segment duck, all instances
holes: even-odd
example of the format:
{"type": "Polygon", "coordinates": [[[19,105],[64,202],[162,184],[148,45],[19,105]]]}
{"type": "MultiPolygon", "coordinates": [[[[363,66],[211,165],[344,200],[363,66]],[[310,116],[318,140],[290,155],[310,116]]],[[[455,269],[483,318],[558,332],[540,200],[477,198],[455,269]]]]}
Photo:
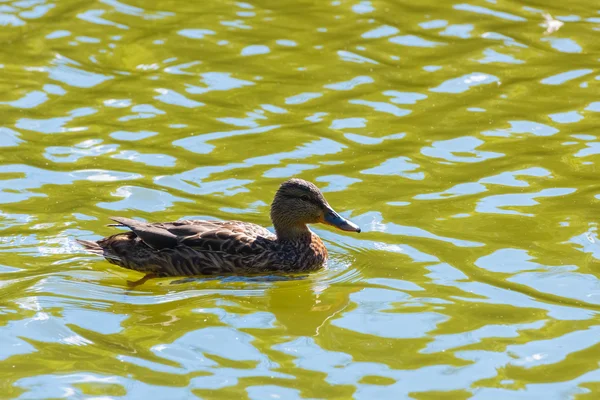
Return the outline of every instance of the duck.
{"type": "Polygon", "coordinates": [[[147,222],[121,217],[110,217],[115,223],[108,226],[127,228],[127,232],[117,234],[95,241],[76,239],[87,252],[104,257],[109,262],[124,268],[145,273],[144,277],[138,281],[128,283],[135,286],[152,278],[225,274],[248,275],[270,273],[302,273],[315,271],[327,264],[328,252],[320,237],[309,229],[308,225],[320,223],[329,225],[344,231],[361,233],[360,227],[337,213],[330,205],[316,185],[303,179],[293,178],[282,183],[276,192],[270,208],[270,216],[274,229],[274,233],[259,225],[235,220],[224,221],[200,220],[181,220],[174,222],[147,222]]]}

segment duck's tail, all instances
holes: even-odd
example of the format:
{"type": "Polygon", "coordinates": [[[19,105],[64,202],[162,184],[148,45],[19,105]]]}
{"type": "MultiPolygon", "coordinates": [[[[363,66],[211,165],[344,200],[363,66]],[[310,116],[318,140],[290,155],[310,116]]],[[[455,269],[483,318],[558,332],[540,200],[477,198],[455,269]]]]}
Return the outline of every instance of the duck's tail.
{"type": "Polygon", "coordinates": [[[107,239],[100,240],[99,242],[79,239],[75,239],[77,243],[83,246],[86,251],[92,254],[98,255],[103,257],[110,261],[112,260],[120,262],[122,258],[117,255],[109,248],[103,247],[101,243],[107,239]]]}
{"type": "Polygon", "coordinates": [[[78,243],[83,246],[85,250],[93,254],[104,256],[104,249],[95,241],[94,241],[75,239],[77,243],[78,243]]]}

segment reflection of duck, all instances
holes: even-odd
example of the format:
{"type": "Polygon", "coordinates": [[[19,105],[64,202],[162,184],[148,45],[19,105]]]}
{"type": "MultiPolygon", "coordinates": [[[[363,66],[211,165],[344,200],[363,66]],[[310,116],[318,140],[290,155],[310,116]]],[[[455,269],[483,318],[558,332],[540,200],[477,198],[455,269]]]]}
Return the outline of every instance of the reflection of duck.
{"type": "Polygon", "coordinates": [[[117,222],[114,226],[127,227],[132,231],[115,235],[96,241],[78,240],[89,252],[103,256],[111,263],[130,269],[147,273],[140,283],[151,277],[213,274],[222,273],[246,273],[311,271],[320,268],[327,258],[327,251],[321,239],[305,225],[315,223],[325,223],[347,231],[360,232],[360,227],[335,213],[315,184],[299,179],[290,179],[282,184],[276,194],[271,207],[271,218],[277,235],[258,225],[237,221],[214,221],[188,220],[166,223],[147,223],[125,218],[111,218],[117,222]]]}
{"type": "Polygon", "coordinates": [[[350,294],[359,290],[359,286],[346,285],[329,286],[328,282],[318,279],[315,283],[305,279],[301,282],[279,282],[265,293],[265,297],[268,301],[268,311],[275,315],[278,323],[286,328],[286,334],[290,336],[301,336],[312,337],[317,336],[323,327],[329,326],[329,322],[335,318],[348,307],[350,294]]]}

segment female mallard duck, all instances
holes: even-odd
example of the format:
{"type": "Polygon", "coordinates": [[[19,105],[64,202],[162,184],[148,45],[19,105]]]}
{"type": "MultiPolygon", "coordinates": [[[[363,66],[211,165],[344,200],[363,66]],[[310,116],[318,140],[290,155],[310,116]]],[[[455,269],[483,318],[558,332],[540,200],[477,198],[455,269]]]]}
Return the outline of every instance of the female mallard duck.
{"type": "Polygon", "coordinates": [[[321,239],[308,228],[306,224],[325,223],[346,231],[361,232],[360,228],[335,212],[315,185],[300,179],[290,179],[282,184],[275,195],[270,215],[277,235],[256,224],[237,221],[218,221],[188,220],[166,223],[148,223],[126,218],[115,217],[111,219],[117,222],[114,226],[130,228],[129,232],[116,234],[98,241],[77,240],[90,252],[104,257],[111,263],[147,274],[143,281],[151,277],[203,275],[226,273],[248,273],[313,271],[321,267],[327,259],[327,251],[321,239]]]}

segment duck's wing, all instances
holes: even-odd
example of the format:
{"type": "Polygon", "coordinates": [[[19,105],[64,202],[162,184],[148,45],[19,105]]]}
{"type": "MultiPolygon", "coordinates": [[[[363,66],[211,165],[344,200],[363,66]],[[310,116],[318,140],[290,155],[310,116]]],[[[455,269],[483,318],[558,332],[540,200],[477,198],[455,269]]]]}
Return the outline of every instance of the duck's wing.
{"type": "Polygon", "coordinates": [[[118,223],[117,226],[123,226],[128,228],[147,245],[155,249],[173,248],[177,246],[178,242],[178,236],[175,234],[157,224],[152,224],[127,218],[119,217],[111,217],[112,220],[118,223]]]}
{"type": "Polygon", "coordinates": [[[269,231],[257,225],[233,221],[209,221],[191,220],[166,223],[149,223],[121,217],[110,218],[121,226],[127,227],[146,244],[152,248],[158,250],[177,247],[182,245],[202,251],[222,252],[232,254],[254,254],[264,250],[266,245],[273,236],[269,231]]]}

